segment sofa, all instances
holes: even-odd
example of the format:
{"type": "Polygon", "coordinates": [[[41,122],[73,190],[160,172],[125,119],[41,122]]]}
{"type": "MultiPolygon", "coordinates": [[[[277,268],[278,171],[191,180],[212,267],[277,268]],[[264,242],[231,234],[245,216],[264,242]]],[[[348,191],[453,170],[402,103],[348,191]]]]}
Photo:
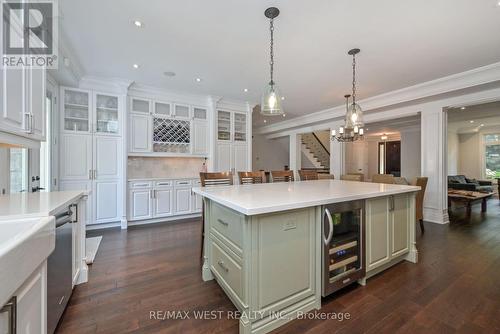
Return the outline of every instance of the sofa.
{"type": "Polygon", "coordinates": [[[448,188],[450,189],[465,190],[470,191],[485,192],[483,193],[493,192],[493,186],[491,181],[482,181],[474,179],[470,179],[463,175],[454,175],[452,176],[448,176],[448,188]]]}

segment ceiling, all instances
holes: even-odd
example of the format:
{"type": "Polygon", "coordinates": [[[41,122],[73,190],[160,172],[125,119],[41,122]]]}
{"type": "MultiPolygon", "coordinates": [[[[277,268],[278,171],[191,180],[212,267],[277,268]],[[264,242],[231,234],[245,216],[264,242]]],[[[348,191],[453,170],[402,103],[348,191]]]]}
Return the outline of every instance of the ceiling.
{"type": "MultiPolygon", "coordinates": [[[[275,1],[193,0],[172,1],[158,0],[61,0],[61,25],[86,74],[127,79],[143,84],[184,92],[216,95],[258,103],[264,86],[268,81],[269,32],[268,21],[262,13],[272,4],[282,11],[275,23],[275,79],[285,98],[286,117],[269,118],[268,124],[343,104],[343,95],[351,90],[351,58],[345,53],[354,46],[362,49],[358,59],[358,97],[361,99],[500,61],[500,46],[497,33],[500,29],[500,7],[497,0],[441,0],[437,1],[365,0],[317,0],[313,2],[300,0],[275,1]],[[164,76],[165,71],[175,71],[176,77],[164,76]],[[144,25],[139,29],[132,23],[139,19],[144,25]],[[133,69],[133,64],[140,64],[138,69],[133,69]]],[[[256,126],[264,125],[262,117],[255,117],[256,126]]]]}
{"type": "Polygon", "coordinates": [[[471,133],[481,131],[479,130],[495,127],[500,127],[500,102],[493,102],[476,105],[466,106],[454,108],[450,108],[447,110],[448,124],[448,130],[454,132],[461,134],[464,133],[471,133]]]}

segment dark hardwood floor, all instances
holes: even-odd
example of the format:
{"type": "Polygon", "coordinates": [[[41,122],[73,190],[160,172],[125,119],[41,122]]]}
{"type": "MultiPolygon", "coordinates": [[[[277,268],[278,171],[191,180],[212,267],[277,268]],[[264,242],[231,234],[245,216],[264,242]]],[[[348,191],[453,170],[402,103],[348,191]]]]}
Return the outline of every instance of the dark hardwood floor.
{"type": "MultiPolygon", "coordinates": [[[[474,206],[471,221],[464,220],[465,210],[455,210],[454,223],[444,226],[426,223],[424,236],[417,232],[420,262],[416,264],[404,262],[369,280],[365,287],[354,285],[323,300],[321,312],[348,312],[350,320],[296,320],[275,331],[281,333],[500,333],[500,206],[497,198],[489,201],[487,214],[481,215],[479,206],[474,206]]],[[[89,235],[103,235],[103,240],[95,261],[90,270],[89,282],[76,287],[58,330],[57,334],[107,333],[238,333],[238,320],[227,319],[227,311],[235,311],[234,307],[215,281],[205,282],[201,280],[199,257],[200,230],[199,221],[185,221],[131,228],[127,231],[115,230],[89,232],[89,235]],[[214,310],[223,312],[222,320],[156,320],[150,318],[150,311],[175,311],[189,311],[214,310]]]]}

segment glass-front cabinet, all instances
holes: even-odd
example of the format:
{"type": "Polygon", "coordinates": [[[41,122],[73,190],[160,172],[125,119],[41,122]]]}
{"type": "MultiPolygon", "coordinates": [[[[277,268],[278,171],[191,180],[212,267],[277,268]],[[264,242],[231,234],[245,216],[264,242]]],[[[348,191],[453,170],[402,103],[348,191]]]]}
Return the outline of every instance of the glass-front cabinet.
{"type": "Polygon", "coordinates": [[[118,96],[112,96],[100,94],[96,94],[95,99],[96,103],[95,107],[96,113],[95,112],[96,122],[95,131],[98,133],[117,134],[119,131],[119,119],[118,100],[118,96]]]}
{"type": "Polygon", "coordinates": [[[66,89],[64,92],[63,116],[64,130],[74,132],[84,132],[89,133],[91,130],[91,119],[90,96],[88,92],[77,90],[66,89]]]}
{"type": "Polygon", "coordinates": [[[231,112],[223,111],[219,110],[217,113],[217,139],[219,140],[230,141],[231,139],[231,112]]]}
{"type": "Polygon", "coordinates": [[[62,88],[62,95],[62,130],[67,133],[74,133],[87,134],[94,133],[106,135],[118,135],[120,131],[120,121],[121,114],[119,97],[115,95],[99,93],[94,93],[90,91],[68,88],[62,88]]]}
{"type": "Polygon", "coordinates": [[[217,139],[220,141],[228,141],[243,142],[247,141],[247,115],[243,113],[218,110],[217,113],[217,139]]]}

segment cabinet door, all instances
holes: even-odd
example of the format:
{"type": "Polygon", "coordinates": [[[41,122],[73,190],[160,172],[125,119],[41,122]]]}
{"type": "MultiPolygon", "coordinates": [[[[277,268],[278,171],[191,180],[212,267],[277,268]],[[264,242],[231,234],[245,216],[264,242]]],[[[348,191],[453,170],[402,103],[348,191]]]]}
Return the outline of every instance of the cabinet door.
{"type": "Polygon", "coordinates": [[[233,124],[233,136],[232,136],[235,142],[246,142],[247,140],[247,127],[246,125],[247,121],[246,114],[242,113],[234,113],[233,116],[234,121],[233,124]]]}
{"type": "Polygon", "coordinates": [[[409,251],[410,231],[410,215],[408,195],[404,194],[403,195],[393,196],[393,208],[391,216],[391,235],[392,239],[391,246],[391,253],[393,257],[401,255],[409,251]]]}
{"type": "Polygon", "coordinates": [[[231,152],[232,148],[230,143],[219,143],[221,142],[217,143],[217,163],[216,167],[217,171],[223,172],[226,171],[231,171],[231,152]]]}
{"type": "Polygon", "coordinates": [[[230,141],[232,140],[231,135],[231,112],[218,110],[217,113],[217,139],[220,141],[230,141]]]}
{"type": "Polygon", "coordinates": [[[208,154],[208,150],[209,150],[208,146],[209,142],[208,133],[209,133],[208,126],[207,122],[203,121],[193,121],[193,154],[208,154]]]}
{"type": "Polygon", "coordinates": [[[202,211],[202,198],[200,195],[192,193],[193,199],[193,212],[195,212],[197,213],[202,211]]]}
{"type": "Polygon", "coordinates": [[[150,100],[132,97],[130,99],[130,108],[131,112],[136,113],[146,114],[150,114],[152,113],[151,108],[151,104],[150,100]]]}
{"type": "Polygon", "coordinates": [[[152,218],[152,190],[148,188],[142,189],[135,189],[129,190],[129,220],[139,220],[152,218]]]}
{"type": "Polygon", "coordinates": [[[132,113],[130,116],[130,143],[129,152],[152,152],[152,131],[151,116],[143,114],[136,113],[132,113]]]}
{"type": "Polygon", "coordinates": [[[184,188],[175,188],[175,209],[174,213],[177,214],[187,214],[191,213],[191,189],[190,187],[186,187],[184,188]]]}
{"type": "Polygon", "coordinates": [[[109,179],[117,179],[120,177],[120,173],[121,153],[120,155],[121,138],[105,136],[94,136],[94,155],[93,159],[94,163],[94,178],[98,180],[109,179]]]}
{"type": "Polygon", "coordinates": [[[206,108],[196,107],[194,107],[193,110],[193,119],[196,120],[201,120],[205,121],[208,120],[208,113],[206,108]]]}
{"type": "Polygon", "coordinates": [[[120,114],[119,97],[112,95],[95,93],[94,96],[94,114],[95,132],[99,134],[117,135],[120,131],[120,114]]]}
{"type": "Polygon", "coordinates": [[[46,90],[45,88],[46,80],[45,76],[46,70],[42,69],[33,68],[29,70],[29,100],[28,98],[29,111],[31,114],[31,131],[34,137],[39,140],[45,140],[45,135],[46,113],[45,108],[46,90]]]}
{"type": "Polygon", "coordinates": [[[187,105],[175,104],[174,107],[174,112],[175,118],[189,119],[191,118],[190,113],[190,107],[187,105]]]}
{"type": "Polygon", "coordinates": [[[61,127],[64,132],[91,133],[92,131],[92,124],[91,97],[88,91],[73,89],[62,89],[62,110],[61,114],[62,118],[62,122],[61,127]]]}
{"type": "Polygon", "coordinates": [[[95,181],[93,193],[94,195],[93,201],[94,211],[94,219],[91,219],[90,224],[97,224],[101,223],[114,222],[119,220],[118,216],[120,199],[119,192],[119,180],[110,180],[108,181],[95,181]]]}
{"type": "Polygon", "coordinates": [[[173,188],[158,188],[154,190],[154,217],[158,217],[169,216],[173,214],[173,188]]]}
{"type": "MultiPolygon", "coordinates": [[[[92,181],[88,180],[77,181],[71,180],[69,181],[61,180],[59,187],[59,191],[65,191],[84,190],[89,192],[90,194],[85,206],[85,214],[80,216],[86,220],[82,224],[84,227],[92,218],[92,209],[93,209],[91,204],[94,196],[92,193],[92,185],[93,185],[92,181]]],[[[80,211],[79,214],[83,214],[80,211]]]]}
{"type": "Polygon", "coordinates": [[[46,291],[46,264],[43,264],[40,268],[35,271],[15,294],[17,297],[17,314],[16,333],[21,334],[39,333],[44,334],[47,332],[46,326],[47,328],[46,291]]]}
{"type": "Polygon", "coordinates": [[[61,140],[61,145],[60,180],[83,180],[92,179],[92,137],[87,135],[63,134],[61,140]]]}
{"type": "Polygon", "coordinates": [[[155,115],[166,116],[171,116],[171,104],[166,102],[162,102],[156,101],[154,103],[154,113],[155,115]]]}
{"type": "Polygon", "coordinates": [[[235,172],[242,171],[247,171],[248,169],[248,158],[247,154],[248,152],[247,145],[235,145],[237,144],[233,145],[233,163],[232,163],[235,172]]]}
{"type": "Polygon", "coordinates": [[[387,197],[386,197],[367,200],[366,204],[366,253],[367,271],[374,269],[390,261],[390,230],[389,201],[387,197]]]}
{"type": "Polygon", "coordinates": [[[25,130],[26,116],[25,112],[26,81],[25,69],[10,69],[2,68],[2,118],[0,123],[1,129],[18,134],[24,134],[25,130]]]}

